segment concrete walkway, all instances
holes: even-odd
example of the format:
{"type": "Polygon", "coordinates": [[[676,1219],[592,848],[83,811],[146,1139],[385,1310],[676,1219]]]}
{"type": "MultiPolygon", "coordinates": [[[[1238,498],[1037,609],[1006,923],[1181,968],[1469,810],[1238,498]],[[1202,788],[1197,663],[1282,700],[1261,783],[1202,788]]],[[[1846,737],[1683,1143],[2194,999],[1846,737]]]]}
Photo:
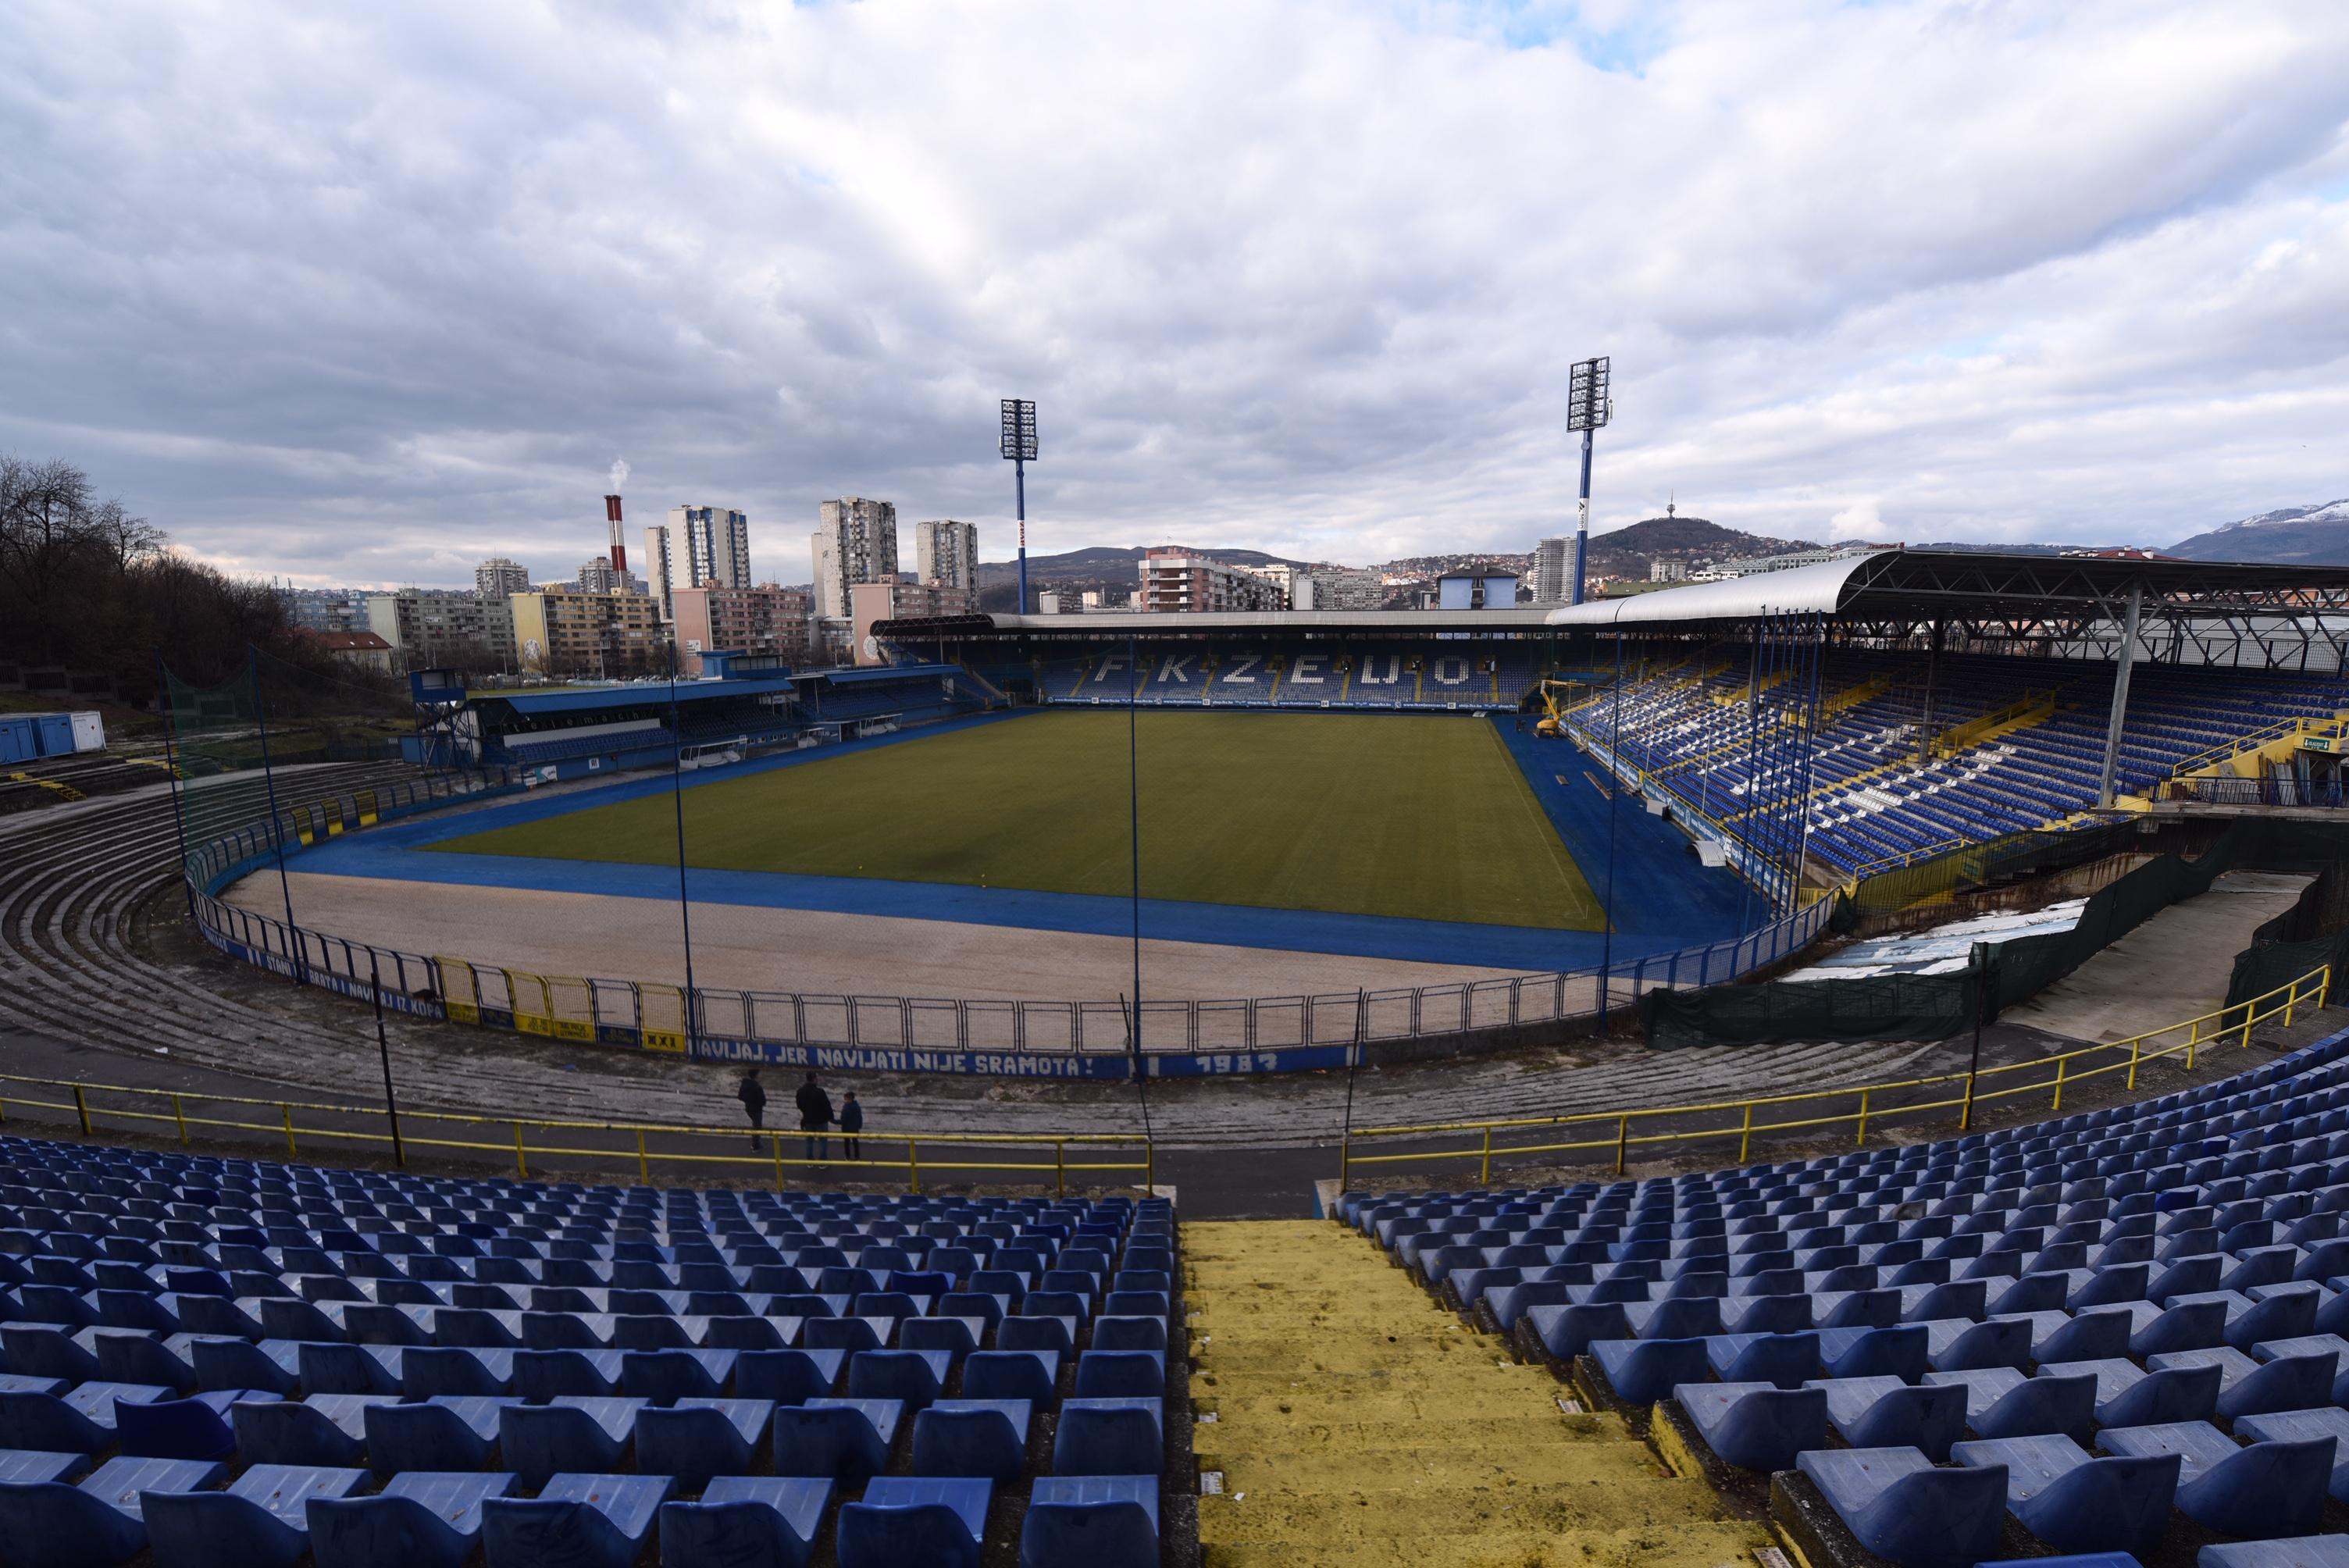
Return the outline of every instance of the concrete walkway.
{"type": "Polygon", "coordinates": [[[1564,1414],[1557,1384],[1544,1369],[1513,1363],[1431,1301],[1362,1237],[1327,1221],[1183,1225],[1185,1300],[1191,1313],[1193,1439],[1200,1470],[1219,1476],[1222,1492],[1200,1498],[1199,1530],[1204,1568],[1413,1563],[1427,1568],[1703,1568],[1751,1561],[1770,1538],[1762,1524],[1731,1521],[1702,1479],[1668,1476],[1618,1416],[1564,1414]]]}
{"type": "Polygon", "coordinates": [[[2292,906],[2310,879],[2305,876],[2234,871],[2217,877],[2209,892],[2168,907],[2025,1004],[2002,1013],[2001,1020],[2086,1041],[2122,1040],[2215,1010],[2224,1003],[2235,956],[2251,944],[2253,929],[2292,906]]]}

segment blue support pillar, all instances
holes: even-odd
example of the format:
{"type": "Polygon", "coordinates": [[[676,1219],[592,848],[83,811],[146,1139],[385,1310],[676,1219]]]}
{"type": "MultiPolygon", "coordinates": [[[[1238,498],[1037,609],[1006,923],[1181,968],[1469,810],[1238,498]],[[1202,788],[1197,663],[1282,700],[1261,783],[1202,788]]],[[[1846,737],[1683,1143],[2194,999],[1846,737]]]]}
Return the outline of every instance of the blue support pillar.
{"type": "Polygon", "coordinates": [[[1026,553],[1024,500],[1024,460],[1015,459],[1016,510],[1018,521],[1018,583],[1019,602],[1017,613],[1023,615],[1029,613],[1030,606],[1026,553]]]}

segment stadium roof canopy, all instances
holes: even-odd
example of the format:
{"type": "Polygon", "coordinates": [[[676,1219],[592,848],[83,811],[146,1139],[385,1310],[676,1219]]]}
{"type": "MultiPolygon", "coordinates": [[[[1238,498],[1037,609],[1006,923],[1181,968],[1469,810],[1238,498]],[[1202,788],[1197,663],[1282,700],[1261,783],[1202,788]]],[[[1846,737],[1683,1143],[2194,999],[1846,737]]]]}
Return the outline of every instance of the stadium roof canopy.
{"type": "Polygon", "coordinates": [[[1314,636],[1496,635],[1519,638],[1578,633],[1730,637],[1789,615],[1820,615],[1843,637],[1899,641],[1931,631],[1959,645],[2026,645],[2060,657],[2114,657],[2135,598],[2145,655],[2171,660],[2338,670],[2349,662],[2349,568],[2221,563],[2178,560],[1891,550],[1814,565],[1567,606],[1461,610],[963,615],[885,622],[874,632],[907,645],[993,639],[1098,644],[1126,640],[1228,639],[1251,633],[1314,636]]]}
{"type": "Polygon", "coordinates": [[[2080,556],[2045,556],[1961,552],[1882,551],[1819,564],[1550,610],[1545,619],[1553,628],[1598,629],[1616,626],[1699,627],[1708,623],[1749,623],[1788,614],[1820,614],[1843,621],[1886,627],[1946,621],[2013,636],[2066,631],[2122,617],[2134,593],[2144,620],[2302,622],[2349,614],[2349,569],[2080,556]]]}

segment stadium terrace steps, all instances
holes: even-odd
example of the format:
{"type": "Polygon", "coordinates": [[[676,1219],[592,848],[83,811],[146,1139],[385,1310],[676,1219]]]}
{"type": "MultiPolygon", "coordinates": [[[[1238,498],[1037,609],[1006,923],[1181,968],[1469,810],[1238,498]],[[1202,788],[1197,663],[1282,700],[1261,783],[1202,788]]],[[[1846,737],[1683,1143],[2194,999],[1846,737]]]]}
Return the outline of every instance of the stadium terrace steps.
{"type": "Polygon", "coordinates": [[[1564,1414],[1547,1374],[1507,1361],[1340,1228],[1319,1222],[1250,1222],[1183,1226],[1195,1408],[1214,1413],[1193,1429],[1200,1470],[1219,1474],[1223,1492],[1201,1498],[1200,1532],[1204,1568],[1294,1568],[1405,1561],[1447,1568],[1653,1564],[1667,1568],[1746,1560],[1769,1539],[1758,1524],[1729,1521],[1702,1480],[1668,1477],[1617,1417],[1564,1414]]]}

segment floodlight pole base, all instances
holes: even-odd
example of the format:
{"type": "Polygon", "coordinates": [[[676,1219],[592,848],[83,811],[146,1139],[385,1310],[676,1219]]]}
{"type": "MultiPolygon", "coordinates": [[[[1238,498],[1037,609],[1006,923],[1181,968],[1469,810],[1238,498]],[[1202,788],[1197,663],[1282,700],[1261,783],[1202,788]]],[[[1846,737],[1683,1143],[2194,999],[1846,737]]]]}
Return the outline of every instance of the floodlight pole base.
{"type": "Polygon", "coordinates": [[[1030,611],[1024,503],[1024,460],[1015,459],[1016,513],[1019,525],[1018,573],[1019,614],[1025,616],[1030,611]]]}
{"type": "Polygon", "coordinates": [[[1580,479],[1572,577],[1571,603],[1581,604],[1586,601],[1586,567],[1588,539],[1589,506],[1593,446],[1593,431],[1587,428],[1582,433],[1580,479]]]}

